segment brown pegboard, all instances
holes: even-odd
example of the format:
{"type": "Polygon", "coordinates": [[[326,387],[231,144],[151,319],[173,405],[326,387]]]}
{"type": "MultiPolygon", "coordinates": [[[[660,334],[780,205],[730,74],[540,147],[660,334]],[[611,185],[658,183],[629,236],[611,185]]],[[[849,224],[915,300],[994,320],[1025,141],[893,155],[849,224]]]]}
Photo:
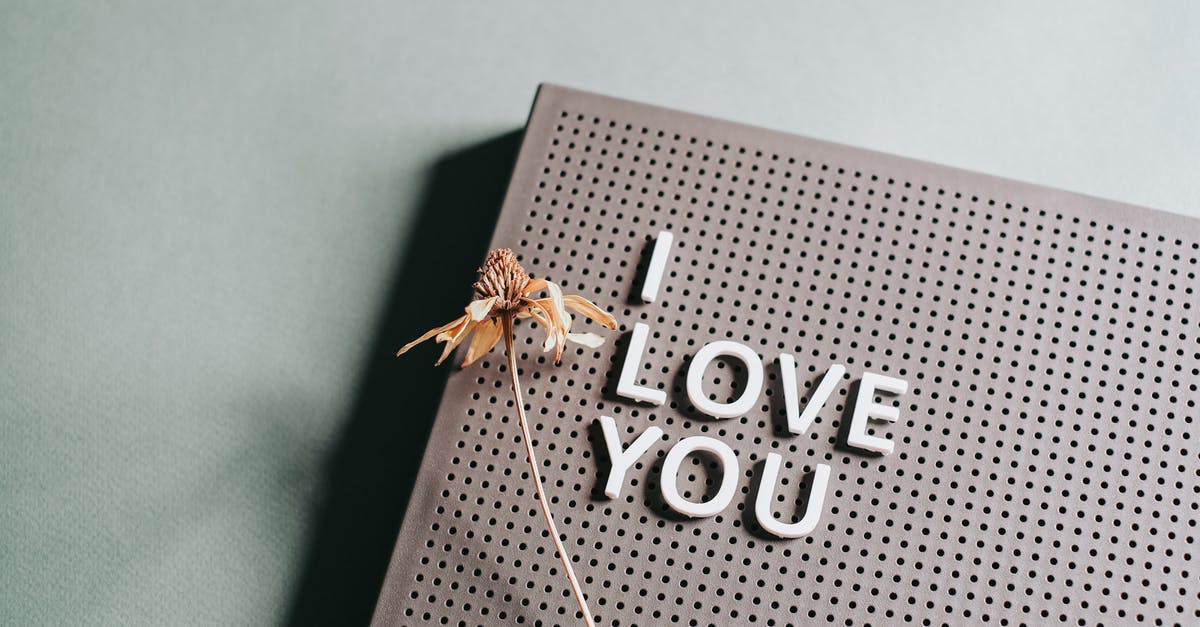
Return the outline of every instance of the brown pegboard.
{"type": "MultiPolygon", "coordinates": [[[[1196,535],[1200,511],[1198,270],[1200,223],[1183,217],[558,87],[539,90],[492,244],[517,250],[527,269],[608,306],[624,326],[599,350],[572,349],[557,368],[540,350],[540,329],[518,327],[521,374],[548,494],[599,625],[868,623],[1194,623],[1200,620],[1196,535]],[[730,444],[740,461],[739,491],[729,509],[710,519],[683,519],[663,505],[658,485],[663,456],[682,437],[705,434],[730,444]],[[767,383],[758,407],[741,419],[715,420],[693,411],[683,388],[688,359],[705,343],[719,338],[744,342],[765,358],[767,383]],[[768,451],[783,454],[785,482],[775,508],[790,517],[803,490],[796,480],[820,462],[833,468],[823,515],[814,533],[785,541],[764,534],[754,521],[752,488],[768,451]],[[897,424],[875,428],[896,442],[891,457],[866,456],[839,443],[853,386],[866,370],[907,379],[897,424]],[[803,402],[831,363],[846,364],[848,374],[804,437],[787,433],[777,355],[796,355],[803,402]],[[652,424],[665,436],[630,473],[617,501],[602,495],[608,468],[596,419],[614,416],[626,445],[652,424]],[[668,392],[668,404],[654,408],[614,394],[633,323],[651,326],[645,381],[668,392]],[[654,235],[664,228],[676,237],[657,300],[647,306],[638,296],[654,235]]],[[[450,377],[375,616],[376,624],[574,624],[576,610],[534,500],[500,349],[450,377]]],[[[679,480],[695,499],[720,479],[693,457],[679,480]]],[[[737,387],[739,369],[721,364],[713,389],[737,387]]],[[[430,327],[458,314],[430,311],[430,327]]],[[[434,359],[432,347],[404,358],[434,359]]]]}

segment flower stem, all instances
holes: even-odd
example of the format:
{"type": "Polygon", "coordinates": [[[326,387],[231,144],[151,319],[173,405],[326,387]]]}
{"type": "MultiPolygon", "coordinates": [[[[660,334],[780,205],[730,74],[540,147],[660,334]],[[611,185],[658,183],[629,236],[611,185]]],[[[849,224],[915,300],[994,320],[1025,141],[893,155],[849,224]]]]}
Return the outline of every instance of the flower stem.
{"type": "Polygon", "coordinates": [[[522,431],[528,459],[540,506],[555,547],[564,567],[572,589],[581,610],[585,623],[589,627],[594,627],[593,619],[572,567],[570,560],[562,543],[550,510],[548,500],[543,490],[541,478],[538,468],[527,418],[525,413],[522,393],[518,378],[514,338],[513,314],[507,312],[502,315],[506,350],[508,357],[508,363],[519,421],[522,431]]]}

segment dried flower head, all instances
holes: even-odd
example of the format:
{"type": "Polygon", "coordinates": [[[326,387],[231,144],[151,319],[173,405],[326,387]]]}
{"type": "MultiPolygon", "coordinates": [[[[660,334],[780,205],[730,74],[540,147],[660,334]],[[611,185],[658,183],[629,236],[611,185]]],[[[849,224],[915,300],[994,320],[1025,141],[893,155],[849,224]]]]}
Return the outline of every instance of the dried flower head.
{"type": "Polygon", "coordinates": [[[610,329],[617,328],[613,317],[582,296],[570,294],[564,295],[558,285],[547,280],[530,278],[511,250],[505,248],[490,251],[482,267],[477,270],[480,278],[474,283],[475,297],[465,308],[465,314],[445,325],[432,329],[398,351],[398,356],[418,344],[431,338],[445,345],[437,364],[441,364],[458,345],[470,339],[462,367],[466,367],[492,350],[503,336],[501,316],[506,313],[516,318],[532,318],[546,329],[547,336],[543,346],[545,351],[555,350],[556,363],[560,361],[567,341],[594,348],[603,343],[603,338],[593,333],[572,333],[572,317],[568,309],[584,316],[610,329]],[[546,291],[548,296],[536,299],[531,296],[540,291],[546,291]]]}
{"type": "Polygon", "coordinates": [[[525,290],[531,279],[510,249],[497,249],[489,252],[482,268],[478,269],[480,279],[472,285],[476,291],[476,298],[481,299],[496,297],[498,300],[496,304],[500,309],[511,309],[517,306],[521,298],[526,294],[525,290]]]}

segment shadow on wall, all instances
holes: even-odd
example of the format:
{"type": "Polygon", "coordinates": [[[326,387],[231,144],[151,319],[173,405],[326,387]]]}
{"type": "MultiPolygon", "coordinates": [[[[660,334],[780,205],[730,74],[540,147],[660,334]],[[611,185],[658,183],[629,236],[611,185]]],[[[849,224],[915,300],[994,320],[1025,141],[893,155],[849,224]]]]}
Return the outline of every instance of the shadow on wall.
{"type": "Polygon", "coordinates": [[[290,625],[367,624],[372,616],[450,366],[435,368],[424,353],[405,359],[395,358],[396,349],[425,331],[458,316],[471,295],[470,286],[485,255],[521,140],[521,132],[514,131],[445,157],[436,162],[418,208],[415,228],[397,265],[386,303],[380,314],[353,409],[326,465],[325,499],[315,511],[316,528],[290,610],[290,625]]]}

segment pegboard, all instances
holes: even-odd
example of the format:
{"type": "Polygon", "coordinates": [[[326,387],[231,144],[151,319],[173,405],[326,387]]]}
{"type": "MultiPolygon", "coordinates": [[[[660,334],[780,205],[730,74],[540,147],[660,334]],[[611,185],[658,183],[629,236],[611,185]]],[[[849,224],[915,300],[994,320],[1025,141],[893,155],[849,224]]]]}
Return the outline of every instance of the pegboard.
{"type": "MultiPolygon", "coordinates": [[[[558,367],[541,350],[541,329],[518,326],[520,370],[543,476],[562,534],[599,625],[896,624],[1191,623],[1199,622],[1200,416],[1200,328],[1196,308],[1200,223],[1183,217],[558,87],[542,86],[536,100],[492,244],[514,248],[529,271],[608,307],[623,325],[599,350],[571,347],[558,367]],[[698,434],[729,443],[739,460],[737,493],[728,509],[711,518],[683,518],[664,505],[660,488],[661,463],[674,442],[698,434]],[[764,358],[767,385],[754,411],[721,421],[699,414],[686,399],[687,362],[707,342],[719,338],[743,342],[764,358]],[[848,449],[840,438],[856,380],[867,370],[908,380],[897,423],[873,427],[896,444],[885,458],[848,449]],[[751,513],[755,478],[770,451],[784,458],[774,514],[788,520],[803,510],[804,476],[821,462],[832,470],[821,520],[813,534],[787,541],[762,532],[751,513]],[[804,436],[788,432],[777,355],[795,355],[803,403],[831,363],[845,364],[848,373],[804,436]],[[605,498],[606,450],[596,420],[612,415],[625,445],[652,424],[664,430],[663,438],[629,471],[619,499],[605,498]],[[639,321],[651,327],[640,382],[667,393],[668,402],[656,408],[614,394],[632,328],[639,321]],[[658,298],[646,305],[637,297],[658,231],[674,234],[658,298]]],[[[500,348],[478,363],[450,376],[375,615],[376,624],[576,624],[574,605],[533,496],[500,348]]],[[[683,495],[699,499],[722,480],[713,462],[693,455],[678,476],[683,495]]],[[[734,362],[720,361],[708,371],[713,397],[735,396],[745,379],[734,362]]],[[[459,314],[429,311],[431,327],[459,314]]],[[[404,358],[436,358],[432,347],[404,358]]]]}

